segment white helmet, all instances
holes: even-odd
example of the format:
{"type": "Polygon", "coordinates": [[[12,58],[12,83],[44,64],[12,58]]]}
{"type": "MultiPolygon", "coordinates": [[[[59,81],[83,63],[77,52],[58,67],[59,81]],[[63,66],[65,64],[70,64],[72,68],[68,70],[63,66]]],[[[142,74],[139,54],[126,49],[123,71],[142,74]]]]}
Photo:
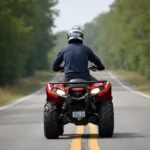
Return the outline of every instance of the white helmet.
{"type": "Polygon", "coordinates": [[[73,27],[72,27],[70,31],[69,31],[67,35],[68,37],[68,42],[72,40],[79,40],[83,42],[84,37],[84,33],[83,32],[80,28],[81,27],[75,26],[73,27]]]}

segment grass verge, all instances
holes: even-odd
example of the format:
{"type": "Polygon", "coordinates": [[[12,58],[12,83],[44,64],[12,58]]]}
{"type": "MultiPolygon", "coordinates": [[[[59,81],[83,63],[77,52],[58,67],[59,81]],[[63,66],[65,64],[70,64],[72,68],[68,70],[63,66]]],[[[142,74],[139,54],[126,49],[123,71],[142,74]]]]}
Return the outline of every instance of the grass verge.
{"type": "Polygon", "coordinates": [[[40,87],[44,85],[44,83],[42,82],[50,80],[50,78],[55,74],[47,71],[39,71],[41,72],[37,72],[32,76],[21,79],[17,81],[16,82],[16,83],[12,85],[8,85],[4,87],[0,87],[0,104],[3,104],[7,102],[16,98],[19,98],[30,93],[35,91],[40,88],[40,87]]]}
{"type": "Polygon", "coordinates": [[[117,70],[113,71],[112,72],[116,73],[121,77],[126,80],[131,84],[137,88],[139,90],[146,93],[150,94],[150,79],[144,78],[146,77],[141,76],[138,74],[134,72],[131,72],[120,70],[115,71],[117,70]]]}

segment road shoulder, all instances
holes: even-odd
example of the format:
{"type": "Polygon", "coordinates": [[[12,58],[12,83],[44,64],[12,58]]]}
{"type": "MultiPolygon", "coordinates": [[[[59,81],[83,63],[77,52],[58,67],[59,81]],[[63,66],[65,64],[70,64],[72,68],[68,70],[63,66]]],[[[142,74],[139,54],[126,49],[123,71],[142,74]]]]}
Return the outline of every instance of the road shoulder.
{"type": "Polygon", "coordinates": [[[135,93],[146,98],[150,99],[150,94],[148,94],[142,91],[138,90],[138,88],[137,88],[126,80],[121,76],[117,73],[113,71],[110,71],[109,74],[115,81],[116,79],[116,83],[117,82],[124,88],[128,90],[133,93],[135,93]]]}

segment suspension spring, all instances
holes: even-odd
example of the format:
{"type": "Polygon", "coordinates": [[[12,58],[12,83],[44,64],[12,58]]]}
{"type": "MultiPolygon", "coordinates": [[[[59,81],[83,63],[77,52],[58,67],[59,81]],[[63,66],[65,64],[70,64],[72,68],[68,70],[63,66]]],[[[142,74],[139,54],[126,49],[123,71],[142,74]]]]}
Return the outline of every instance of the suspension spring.
{"type": "Polygon", "coordinates": [[[96,105],[92,102],[91,101],[91,106],[93,110],[96,110],[96,105]]]}

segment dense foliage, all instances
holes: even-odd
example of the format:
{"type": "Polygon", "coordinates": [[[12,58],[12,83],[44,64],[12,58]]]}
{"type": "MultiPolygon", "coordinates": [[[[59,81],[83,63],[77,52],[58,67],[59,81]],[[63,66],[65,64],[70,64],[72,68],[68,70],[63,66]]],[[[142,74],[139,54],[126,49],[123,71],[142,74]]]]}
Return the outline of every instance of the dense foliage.
{"type": "Polygon", "coordinates": [[[67,40],[67,31],[61,31],[56,34],[57,39],[56,46],[55,46],[53,51],[55,56],[54,58],[54,60],[56,56],[59,51],[66,45],[67,45],[68,41],[67,40]]]}
{"type": "MultiPolygon", "coordinates": [[[[89,45],[98,55],[102,60],[106,67],[109,68],[122,69],[136,72],[146,77],[150,78],[150,20],[149,22],[150,11],[149,7],[150,5],[150,1],[146,0],[116,0],[110,7],[110,12],[103,13],[98,16],[91,22],[84,25],[85,37],[85,44],[89,45]]],[[[59,47],[63,46],[67,43],[61,38],[59,38],[59,47]]],[[[58,36],[63,38],[64,32],[60,32],[58,36]]]]}
{"type": "Polygon", "coordinates": [[[37,70],[41,70],[46,69],[49,67],[48,53],[51,51],[54,46],[55,42],[55,38],[56,38],[52,32],[52,28],[54,27],[54,19],[57,15],[57,11],[52,8],[57,4],[57,0],[1,0],[0,3],[0,85],[6,84],[14,81],[19,78],[24,76],[31,75],[37,70]]]}
{"type": "Polygon", "coordinates": [[[106,13],[101,14],[95,19],[92,22],[85,25],[85,32],[87,35],[85,42],[94,49],[102,60],[104,64],[108,67],[119,69],[123,69],[140,73],[144,76],[149,78],[150,76],[150,23],[149,19],[150,13],[149,4],[150,6],[150,1],[144,0],[116,0],[110,7],[110,11],[106,13]]]}

